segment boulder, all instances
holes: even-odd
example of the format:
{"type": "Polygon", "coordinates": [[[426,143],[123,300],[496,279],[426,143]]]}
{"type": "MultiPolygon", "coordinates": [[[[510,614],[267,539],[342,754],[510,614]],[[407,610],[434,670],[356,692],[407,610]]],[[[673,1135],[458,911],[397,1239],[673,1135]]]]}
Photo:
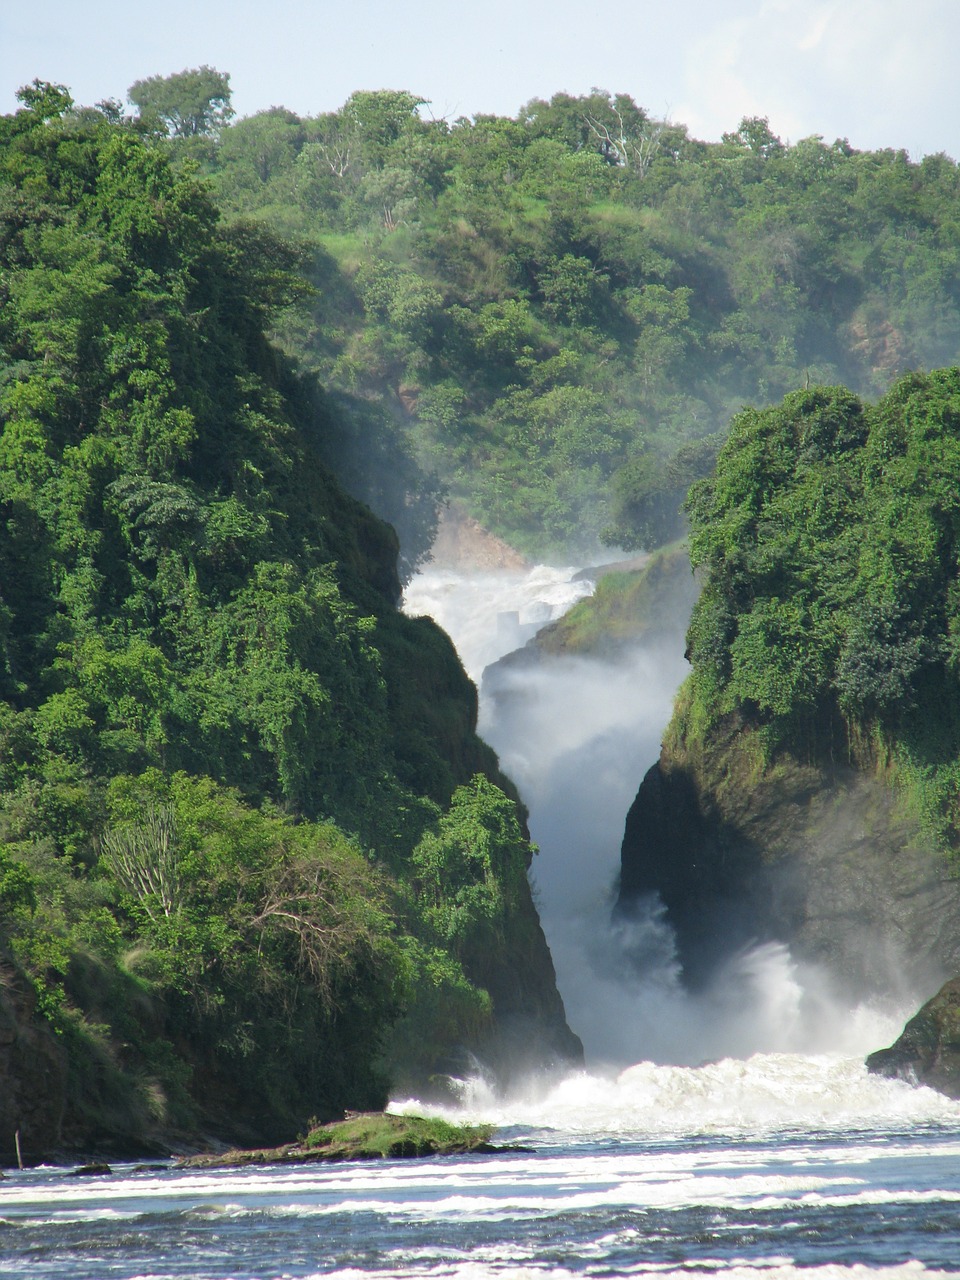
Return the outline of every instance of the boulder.
{"type": "Polygon", "coordinates": [[[960,1099],[960,975],[948,981],[932,999],[928,1001],[908,1023],[894,1045],[871,1054],[865,1062],[870,1072],[890,1078],[899,1078],[931,1087],[952,1098],[960,1099]]]}

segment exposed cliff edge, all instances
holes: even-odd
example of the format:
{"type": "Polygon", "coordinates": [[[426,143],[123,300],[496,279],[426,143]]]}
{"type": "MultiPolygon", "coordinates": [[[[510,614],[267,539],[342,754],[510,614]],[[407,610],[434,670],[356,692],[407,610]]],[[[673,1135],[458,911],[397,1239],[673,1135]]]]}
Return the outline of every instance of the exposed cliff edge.
{"type": "Polygon", "coordinates": [[[820,967],[845,995],[860,996],[896,991],[908,996],[928,990],[960,967],[960,885],[942,853],[932,848],[894,788],[882,777],[849,766],[805,764],[785,753],[767,770],[758,765],[757,744],[749,731],[732,719],[702,743],[672,728],[658,763],[646,774],[625,824],[619,906],[624,911],[643,894],[660,893],[675,931],[684,972],[693,985],[704,981],[726,959],[751,943],[776,940],[788,944],[795,959],[820,967]]]}
{"type": "Polygon", "coordinates": [[[960,1098],[960,978],[953,978],[909,1021],[897,1041],[889,1048],[875,1052],[867,1058],[867,1069],[877,1074],[929,1086],[953,1098],[960,1098]]]}

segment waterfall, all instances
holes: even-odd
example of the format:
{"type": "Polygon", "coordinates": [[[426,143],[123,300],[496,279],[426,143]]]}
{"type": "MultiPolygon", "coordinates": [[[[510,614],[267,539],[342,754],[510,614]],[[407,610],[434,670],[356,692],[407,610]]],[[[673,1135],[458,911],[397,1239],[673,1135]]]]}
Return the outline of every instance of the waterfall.
{"type": "Polygon", "coordinates": [[[673,642],[641,643],[614,658],[512,656],[508,663],[492,664],[592,589],[571,568],[475,573],[426,569],[411,582],[404,600],[408,613],[429,613],[451,635],[469,674],[481,685],[480,732],[497,752],[529,808],[531,836],[540,849],[530,876],[571,1028],[582,1038],[590,1067],[619,1070],[642,1061],[681,1066],[757,1054],[836,1053],[860,1056],[896,1035],[907,1009],[855,1006],[836,997],[823,973],[796,963],[785,946],[769,943],[744,950],[716,974],[708,990],[692,994],[682,986],[669,927],[657,900],[642,905],[631,919],[611,919],[625,815],[644,773],[656,760],[674,696],[688,668],[682,656],[685,618],[677,618],[673,642]]]}

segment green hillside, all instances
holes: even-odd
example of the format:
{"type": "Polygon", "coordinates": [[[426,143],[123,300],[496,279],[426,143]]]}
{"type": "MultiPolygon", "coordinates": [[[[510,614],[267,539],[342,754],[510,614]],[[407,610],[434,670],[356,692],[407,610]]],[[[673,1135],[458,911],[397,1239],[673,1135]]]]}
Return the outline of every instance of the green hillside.
{"type": "MultiPolygon", "coordinates": [[[[280,108],[168,140],[180,164],[196,163],[208,174],[226,211],[296,241],[313,294],[277,316],[273,328],[285,348],[319,375],[353,417],[362,448],[340,439],[340,466],[355,488],[396,524],[412,559],[423,550],[422,506],[402,495],[435,489],[411,469],[413,457],[490,529],[533,555],[561,555],[595,547],[599,534],[623,546],[646,546],[678,536],[677,508],[688,483],[706,474],[733,413],[746,404],[762,406],[805,386],[842,383],[872,399],[904,371],[953,364],[960,356],[960,175],[954,161],[940,154],[915,163],[902,151],[857,152],[844,141],[812,137],[784,144],[761,119],[744,120],[718,143],[700,143],[679,123],[658,121],[623,93],[533,99],[513,117],[437,120],[410,91],[356,91],[338,112],[303,118],[280,108]]],[[[158,118],[141,102],[140,127],[176,134],[176,117],[158,118]]],[[[228,76],[216,82],[229,102],[228,76]]]]}
{"type": "Polygon", "coordinates": [[[447,637],[429,621],[399,615],[396,534],[343,491],[323,459],[342,424],[336,407],[264,337],[264,328],[301,290],[290,253],[264,230],[223,223],[206,187],[149,137],[100,111],[75,110],[62,89],[37,83],[22,92],[23,109],[0,121],[0,957],[4,988],[0,1018],[17,1048],[0,1066],[4,1148],[21,1126],[26,1147],[112,1142],[134,1146],[178,1132],[288,1138],[307,1117],[382,1105],[389,1073],[428,1074],[459,1044],[477,1045],[503,1012],[541,1016],[563,1051],[574,1052],[524,875],[530,852],[514,793],[475,734],[476,696],[447,637]],[[519,970],[527,977],[513,1007],[489,992],[519,970]]]}
{"type": "Polygon", "coordinates": [[[903,376],[872,406],[841,386],[794,392],[773,407],[736,416],[713,475],[693,487],[689,498],[691,558],[704,584],[686,638],[693,672],[681,690],[658,762],[647,772],[627,817],[621,858],[620,905],[628,913],[651,892],[663,901],[687,982],[705,984],[759,942],[787,948],[798,972],[815,974],[814,986],[862,1008],[864,1001],[916,1000],[960,967],[960,672],[958,666],[960,539],[960,368],[903,376]]]}

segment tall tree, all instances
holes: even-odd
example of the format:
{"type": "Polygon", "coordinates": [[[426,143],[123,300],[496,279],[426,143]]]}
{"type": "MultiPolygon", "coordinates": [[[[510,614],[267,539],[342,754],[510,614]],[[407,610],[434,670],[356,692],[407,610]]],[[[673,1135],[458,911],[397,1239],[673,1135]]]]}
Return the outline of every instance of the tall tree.
{"type": "Polygon", "coordinates": [[[162,126],[171,136],[180,138],[214,134],[235,115],[230,103],[229,75],[209,66],[203,65],[195,69],[188,69],[166,76],[157,75],[135,82],[128,90],[128,99],[138,110],[142,120],[162,126]]]}

